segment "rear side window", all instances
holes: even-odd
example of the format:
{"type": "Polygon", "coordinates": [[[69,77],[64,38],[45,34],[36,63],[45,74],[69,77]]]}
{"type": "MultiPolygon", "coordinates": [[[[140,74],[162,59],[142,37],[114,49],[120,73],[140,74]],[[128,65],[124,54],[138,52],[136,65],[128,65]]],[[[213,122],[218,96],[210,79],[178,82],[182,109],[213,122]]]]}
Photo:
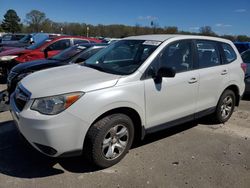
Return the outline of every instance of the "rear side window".
{"type": "Polygon", "coordinates": [[[210,67],[217,66],[221,64],[220,59],[219,51],[217,45],[217,43],[212,41],[198,40],[197,40],[196,44],[198,52],[198,56],[199,68],[205,68],[210,67]]]}
{"type": "Polygon", "coordinates": [[[235,52],[232,47],[228,44],[224,43],[222,43],[222,46],[226,61],[225,63],[230,63],[234,61],[234,59],[235,61],[237,57],[235,52]]]}

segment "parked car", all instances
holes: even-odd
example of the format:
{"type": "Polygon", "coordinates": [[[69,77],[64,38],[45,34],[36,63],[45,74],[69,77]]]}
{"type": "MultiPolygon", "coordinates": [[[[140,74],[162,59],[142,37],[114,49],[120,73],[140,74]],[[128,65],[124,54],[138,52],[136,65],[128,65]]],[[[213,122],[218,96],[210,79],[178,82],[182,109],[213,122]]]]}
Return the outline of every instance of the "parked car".
{"type": "Polygon", "coordinates": [[[24,37],[17,41],[15,41],[11,43],[0,43],[0,52],[11,49],[17,47],[22,48],[27,47],[34,43],[37,43],[44,40],[49,39],[53,39],[59,36],[61,36],[60,34],[46,33],[32,33],[30,34],[26,34],[24,37]]]}
{"type": "Polygon", "coordinates": [[[83,153],[95,164],[101,167],[108,167],[117,163],[126,155],[134,139],[143,138],[146,134],[161,130],[167,127],[196,119],[206,115],[213,114],[212,119],[219,123],[224,123],[231,117],[235,106],[239,105],[240,98],[243,94],[245,86],[244,81],[244,64],[239,53],[231,41],[212,37],[176,35],[145,35],[125,38],[110,45],[87,60],[81,65],[76,64],[40,71],[26,77],[21,81],[10,100],[12,115],[20,131],[33,147],[44,154],[52,157],[76,155],[83,153]],[[231,53],[233,58],[226,58],[225,53],[228,49],[231,53]]]}
{"type": "Polygon", "coordinates": [[[250,49],[250,42],[236,42],[234,43],[239,52],[240,53],[241,53],[249,49],[250,49]]]}
{"type": "Polygon", "coordinates": [[[250,49],[247,50],[241,54],[241,55],[243,62],[247,65],[245,77],[245,82],[246,86],[245,90],[245,94],[250,94],[250,49]]]}
{"type": "Polygon", "coordinates": [[[86,43],[82,44],[76,45],[75,46],[68,48],[64,50],[58,54],[50,58],[46,59],[32,61],[21,64],[19,64],[12,68],[8,76],[7,83],[7,89],[9,96],[13,93],[15,89],[18,82],[25,77],[30,74],[37,71],[50,68],[77,63],[81,63],[88,59],[88,58],[107,46],[107,44],[97,43],[99,44],[91,43],[86,43]]]}
{"type": "Polygon", "coordinates": [[[15,48],[10,50],[4,51],[0,53],[0,66],[2,75],[7,78],[7,76],[11,68],[20,63],[23,63],[29,61],[42,59],[54,56],[55,55],[61,51],[67,48],[76,44],[83,43],[100,43],[100,41],[96,39],[92,38],[83,37],[69,36],[63,36],[50,40],[44,40],[40,42],[34,44],[26,48],[15,48]]]}
{"type": "Polygon", "coordinates": [[[20,33],[16,33],[14,34],[6,34],[2,36],[2,39],[1,44],[10,44],[14,43],[18,41],[26,35],[27,34],[20,33]]]}

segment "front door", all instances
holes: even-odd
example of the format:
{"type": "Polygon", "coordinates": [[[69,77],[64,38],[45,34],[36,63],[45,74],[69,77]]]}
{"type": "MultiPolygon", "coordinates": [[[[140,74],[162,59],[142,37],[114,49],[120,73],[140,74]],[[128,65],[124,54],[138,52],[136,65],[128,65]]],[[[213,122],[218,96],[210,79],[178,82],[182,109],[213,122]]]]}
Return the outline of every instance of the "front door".
{"type": "Polygon", "coordinates": [[[165,48],[163,50],[154,61],[149,69],[156,69],[163,66],[175,68],[176,72],[175,77],[171,78],[162,78],[162,80],[156,80],[150,77],[144,80],[145,84],[145,92],[146,114],[146,129],[169,122],[180,119],[189,117],[193,118],[193,115],[195,111],[198,92],[199,75],[198,70],[194,70],[194,65],[193,44],[191,40],[186,40],[182,41],[178,41],[170,44],[165,48]]]}

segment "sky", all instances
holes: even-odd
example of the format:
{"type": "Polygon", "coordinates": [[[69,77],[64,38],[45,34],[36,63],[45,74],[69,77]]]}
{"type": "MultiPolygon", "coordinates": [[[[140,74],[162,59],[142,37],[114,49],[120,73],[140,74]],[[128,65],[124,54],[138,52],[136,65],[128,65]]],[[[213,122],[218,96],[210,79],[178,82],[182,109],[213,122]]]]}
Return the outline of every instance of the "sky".
{"type": "Polygon", "coordinates": [[[64,0],[0,0],[0,20],[2,20],[4,15],[8,9],[14,9],[23,22],[25,22],[25,15],[29,12],[34,9],[44,12],[47,18],[57,22],[75,22],[91,24],[95,25],[100,24],[117,24],[134,25],[138,24],[142,26],[150,26],[151,21],[153,21],[161,27],[170,26],[177,26],[179,30],[195,32],[199,32],[199,28],[203,26],[211,26],[213,31],[220,35],[226,34],[233,35],[246,35],[250,36],[250,0],[168,0],[91,0],[87,1],[81,0],[73,0],[75,1],[64,0]]]}

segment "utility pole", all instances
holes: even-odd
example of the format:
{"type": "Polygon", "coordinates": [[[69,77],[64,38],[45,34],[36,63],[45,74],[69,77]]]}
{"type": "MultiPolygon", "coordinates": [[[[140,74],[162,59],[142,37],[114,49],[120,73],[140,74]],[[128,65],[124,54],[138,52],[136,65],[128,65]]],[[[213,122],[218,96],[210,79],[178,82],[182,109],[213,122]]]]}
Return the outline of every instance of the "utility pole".
{"type": "Polygon", "coordinates": [[[86,30],[87,28],[87,37],[89,37],[89,29],[91,29],[87,26],[86,30]]]}

